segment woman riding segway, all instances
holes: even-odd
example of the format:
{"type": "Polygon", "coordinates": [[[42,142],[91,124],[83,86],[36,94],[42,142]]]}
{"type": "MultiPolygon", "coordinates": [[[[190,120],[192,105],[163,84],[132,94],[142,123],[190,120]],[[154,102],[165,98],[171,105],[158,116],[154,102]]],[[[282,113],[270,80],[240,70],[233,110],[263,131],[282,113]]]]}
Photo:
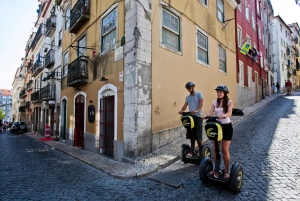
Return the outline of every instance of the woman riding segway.
{"type": "Polygon", "coordinates": [[[215,169],[212,168],[212,161],[207,158],[202,161],[200,165],[199,174],[200,180],[204,183],[208,182],[209,179],[212,180],[230,185],[234,192],[239,192],[241,188],[242,184],[243,170],[240,164],[236,163],[231,167],[230,174],[229,173],[230,156],[229,149],[232,138],[233,133],[233,129],[230,118],[232,111],[233,105],[232,101],[228,97],[229,91],[228,87],[224,85],[220,85],[215,89],[217,92],[217,100],[214,100],[211,108],[207,115],[202,116],[203,119],[208,119],[205,126],[206,133],[209,139],[214,141],[213,145],[214,147],[214,157],[215,169]],[[220,161],[221,159],[219,151],[219,146],[222,145],[222,150],[225,169],[220,171],[220,161]],[[212,117],[214,112],[217,116],[212,117]]]}

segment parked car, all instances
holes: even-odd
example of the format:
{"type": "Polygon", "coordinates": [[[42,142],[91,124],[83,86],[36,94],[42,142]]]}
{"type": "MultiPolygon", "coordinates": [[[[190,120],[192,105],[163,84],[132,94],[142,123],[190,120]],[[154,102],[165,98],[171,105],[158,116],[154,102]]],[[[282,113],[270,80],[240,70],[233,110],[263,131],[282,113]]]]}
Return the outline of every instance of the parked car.
{"type": "Polygon", "coordinates": [[[23,133],[27,132],[27,127],[25,123],[26,122],[20,121],[16,121],[18,122],[14,122],[11,128],[11,133],[19,133],[21,131],[23,133]]]}

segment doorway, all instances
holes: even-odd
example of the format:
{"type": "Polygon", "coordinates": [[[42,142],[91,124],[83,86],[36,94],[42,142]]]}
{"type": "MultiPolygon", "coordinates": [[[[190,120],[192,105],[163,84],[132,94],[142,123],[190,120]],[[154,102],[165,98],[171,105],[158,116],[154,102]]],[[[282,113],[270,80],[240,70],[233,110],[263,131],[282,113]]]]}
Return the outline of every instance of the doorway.
{"type": "Polygon", "coordinates": [[[75,99],[75,119],[74,138],[74,146],[84,149],[84,121],[85,121],[84,117],[84,113],[85,97],[84,96],[80,94],[75,99]]]}
{"type": "Polygon", "coordinates": [[[114,145],[113,147],[114,139],[114,96],[112,95],[110,96],[106,96],[100,99],[100,123],[99,121],[100,127],[100,153],[104,154],[108,156],[113,157],[114,155],[114,145]]]}

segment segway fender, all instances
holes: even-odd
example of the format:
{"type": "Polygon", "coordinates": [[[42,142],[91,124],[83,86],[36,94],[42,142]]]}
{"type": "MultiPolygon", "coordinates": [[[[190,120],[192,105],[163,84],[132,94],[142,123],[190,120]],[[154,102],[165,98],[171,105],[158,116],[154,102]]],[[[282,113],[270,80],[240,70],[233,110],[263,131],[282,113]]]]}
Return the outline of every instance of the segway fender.
{"type": "Polygon", "coordinates": [[[211,158],[211,150],[209,146],[210,145],[202,145],[201,150],[201,154],[200,158],[201,162],[205,157],[211,158]]]}
{"type": "Polygon", "coordinates": [[[212,160],[210,158],[206,157],[207,158],[204,158],[201,162],[199,169],[199,178],[204,184],[208,183],[208,179],[207,175],[211,170],[212,172],[213,167],[212,160]]]}
{"type": "Polygon", "coordinates": [[[182,162],[187,163],[188,163],[188,159],[187,161],[186,155],[190,152],[190,146],[186,144],[182,144],[180,154],[180,158],[182,162]]]}
{"type": "Polygon", "coordinates": [[[230,186],[231,190],[235,193],[239,193],[241,190],[242,186],[243,174],[243,170],[242,166],[238,163],[234,163],[236,164],[233,164],[230,173],[230,186]]]}

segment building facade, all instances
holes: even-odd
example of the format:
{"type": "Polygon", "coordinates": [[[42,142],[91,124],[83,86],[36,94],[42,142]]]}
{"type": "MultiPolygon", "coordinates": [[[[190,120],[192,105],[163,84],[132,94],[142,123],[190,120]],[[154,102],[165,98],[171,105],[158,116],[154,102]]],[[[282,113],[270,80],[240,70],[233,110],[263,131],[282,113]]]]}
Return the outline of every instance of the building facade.
{"type": "Polygon", "coordinates": [[[274,81],[279,83],[281,88],[281,92],[285,92],[285,81],[291,77],[291,68],[290,70],[291,62],[291,47],[292,41],[290,36],[292,32],[288,25],[286,24],[282,18],[279,15],[274,17],[272,20],[274,28],[273,29],[273,33],[274,41],[273,45],[274,61],[275,70],[274,77],[274,81]]]}
{"type": "Polygon", "coordinates": [[[258,0],[252,1],[243,1],[238,7],[235,11],[236,19],[236,29],[237,41],[236,45],[237,51],[236,56],[237,76],[238,102],[237,104],[238,108],[246,108],[263,99],[267,96],[268,92],[269,85],[268,76],[269,66],[264,64],[265,47],[264,36],[264,26],[262,21],[263,11],[261,8],[261,2],[258,0]],[[243,51],[247,44],[248,50],[243,51]]]}
{"type": "Polygon", "coordinates": [[[0,89],[0,108],[3,112],[5,115],[5,116],[2,120],[1,118],[2,123],[5,122],[9,122],[13,121],[12,112],[12,91],[7,89],[0,89]]]}
{"type": "Polygon", "coordinates": [[[291,51],[291,78],[290,78],[293,84],[293,89],[298,89],[300,85],[300,79],[299,74],[300,76],[299,55],[299,47],[300,29],[298,23],[293,23],[288,25],[290,28],[292,32],[290,37],[291,37],[292,42],[291,51]]]}
{"type": "Polygon", "coordinates": [[[181,125],[178,113],[184,103],[187,92],[184,88],[186,82],[193,80],[196,84],[196,88],[203,93],[206,101],[204,112],[208,111],[215,96],[215,87],[220,84],[227,84],[230,89],[230,97],[236,105],[237,100],[235,79],[236,73],[235,62],[236,54],[235,35],[231,33],[235,26],[234,20],[234,10],[237,6],[237,2],[231,0],[227,1],[219,0],[210,2],[194,0],[190,2],[153,0],[127,0],[118,2],[112,1],[80,0],[76,1],[58,1],[57,6],[64,11],[64,19],[62,31],[62,70],[60,110],[60,138],[70,145],[83,149],[112,157],[116,160],[133,162],[185,135],[185,132],[181,125]]]}

